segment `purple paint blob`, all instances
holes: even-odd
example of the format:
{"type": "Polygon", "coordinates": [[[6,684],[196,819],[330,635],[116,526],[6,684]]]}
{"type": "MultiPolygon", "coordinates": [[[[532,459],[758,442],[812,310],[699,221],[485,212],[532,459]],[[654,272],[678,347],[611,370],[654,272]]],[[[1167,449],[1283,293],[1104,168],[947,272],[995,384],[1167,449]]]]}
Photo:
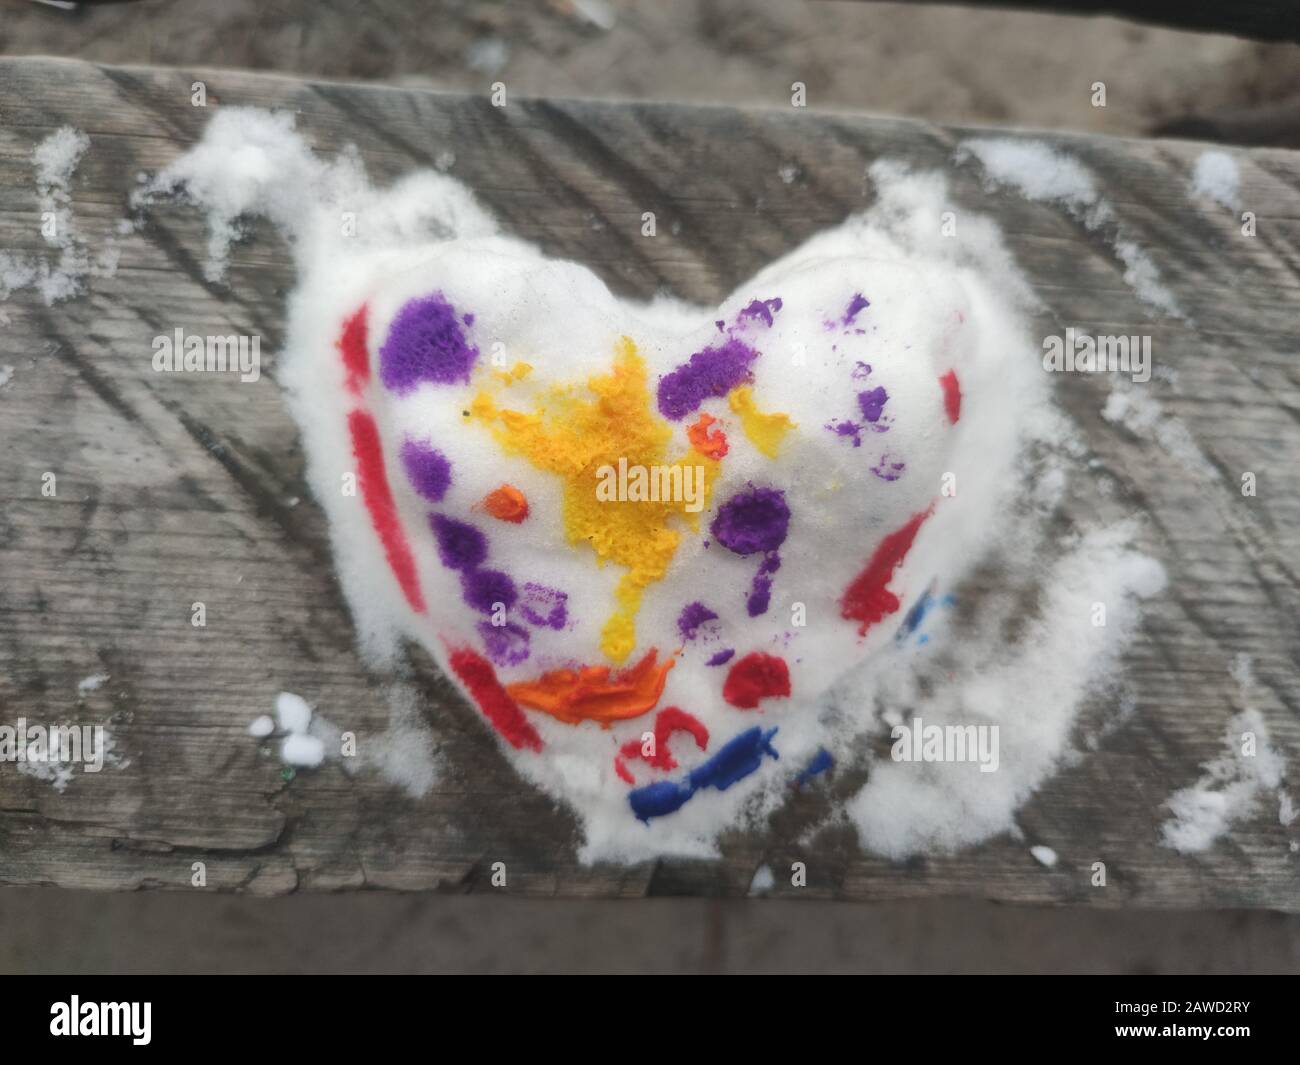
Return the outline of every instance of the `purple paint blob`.
{"type": "Polygon", "coordinates": [[[719,616],[701,602],[697,601],[689,604],[683,608],[677,622],[680,633],[684,641],[693,641],[699,633],[700,627],[711,621],[717,620],[719,616]]]}
{"type": "Polygon", "coordinates": [[[775,551],[784,541],[787,535],[790,512],[783,493],[776,489],[751,487],[737,493],[721,506],[711,526],[712,535],[728,549],[741,556],[759,552],[775,551]]]}
{"type": "Polygon", "coordinates": [[[741,556],[764,552],[764,558],[753,580],[746,605],[749,616],[754,617],[766,612],[769,604],[773,575],[781,567],[777,550],[784,542],[787,536],[790,512],[783,493],[777,489],[751,487],[733,496],[721,506],[711,528],[714,537],[731,551],[741,556]]]}
{"type": "Polygon", "coordinates": [[[688,361],[661,378],[658,388],[658,406],[661,413],[670,420],[677,421],[696,410],[706,399],[723,396],[733,388],[753,379],[751,365],[759,354],[755,349],[738,340],[730,339],[718,345],[706,348],[693,354],[688,361]]]}
{"type": "Polygon", "coordinates": [[[780,558],[776,551],[771,551],[765,557],[753,581],[746,605],[748,615],[753,618],[764,614],[768,609],[773,579],[772,575],[780,568],[780,558]]]}
{"type": "Polygon", "coordinates": [[[871,467],[871,472],[886,482],[898,481],[905,469],[904,463],[891,461],[887,456],[882,456],[877,466],[871,467]]]}
{"type": "Polygon", "coordinates": [[[859,380],[864,379],[870,375],[872,371],[871,365],[861,361],[857,361],[851,373],[852,378],[859,380]]]}
{"type": "Polygon", "coordinates": [[[707,666],[721,666],[730,660],[735,655],[735,649],[729,648],[718,652],[711,657],[706,663],[707,666]]]}
{"type": "Polygon", "coordinates": [[[471,571],[487,559],[488,547],[486,536],[473,525],[438,514],[430,515],[430,525],[436,538],[439,557],[444,566],[452,570],[471,571]]]}
{"type": "Polygon", "coordinates": [[[847,326],[853,323],[860,312],[870,306],[870,302],[860,293],[856,293],[850,301],[842,318],[842,325],[847,326]]]}
{"type": "Polygon", "coordinates": [[[450,462],[441,452],[429,445],[418,441],[406,439],[400,451],[400,458],[408,480],[419,495],[432,502],[441,501],[451,483],[450,462]]]}
{"type": "Polygon", "coordinates": [[[567,622],[567,593],[533,582],[528,582],[524,586],[520,609],[521,614],[529,623],[539,627],[547,627],[561,631],[567,622]]]}
{"type": "Polygon", "coordinates": [[[497,570],[483,568],[466,571],[462,575],[462,591],[465,602],[471,607],[483,613],[493,613],[499,603],[507,611],[515,604],[517,597],[517,589],[512,579],[506,574],[497,570]]]}
{"type": "Polygon", "coordinates": [[[866,421],[870,423],[877,422],[889,397],[885,388],[878,387],[873,389],[861,392],[857,396],[858,405],[866,421]]]}
{"type": "Polygon", "coordinates": [[[736,326],[741,326],[747,321],[760,321],[770,328],[774,322],[774,315],[782,309],[783,301],[778,297],[766,300],[754,300],[737,315],[736,326]]]}
{"type": "Polygon", "coordinates": [[[467,383],[479,350],[470,346],[454,309],[440,293],[409,300],[396,315],[384,344],[379,349],[380,377],[385,387],[399,394],[409,392],[425,381],[441,384],[467,383]]]}
{"type": "Polygon", "coordinates": [[[487,656],[498,666],[511,666],[520,664],[529,657],[529,633],[519,625],[509,622],[502,626],[495,626],[488,622],[479,622],[476,627],[482,638],[487,656]]]}
{"type": "Polygon", "coordinates": [[[852,438],[854,448],[861,446],[861,434],[862,426],[850,420],[837,423],[827,423],[825,429],[835,432],[838,436],[852,438]]]}

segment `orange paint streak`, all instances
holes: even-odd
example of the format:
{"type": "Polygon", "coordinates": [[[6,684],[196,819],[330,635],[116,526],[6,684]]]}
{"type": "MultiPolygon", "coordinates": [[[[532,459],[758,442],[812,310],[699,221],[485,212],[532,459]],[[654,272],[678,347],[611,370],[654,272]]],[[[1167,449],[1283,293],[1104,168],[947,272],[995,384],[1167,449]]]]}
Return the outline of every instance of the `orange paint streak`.
{"type": "Polygon", "coordinates": [[[668,671],[675,665],[675,659],[669,656],[660,664],[657,649],[652,649],[635,665],[612,676],[608,666],[582,666],[578,670],[564,669],[547,672],[535,680],[510,684],[507,690],[513,699],[526,707],[546,713],[567,724],[577,724],[586,720],[595,720],[605,728],[615,721],[637,717],[650,711],[662,695],[668,671]]]}

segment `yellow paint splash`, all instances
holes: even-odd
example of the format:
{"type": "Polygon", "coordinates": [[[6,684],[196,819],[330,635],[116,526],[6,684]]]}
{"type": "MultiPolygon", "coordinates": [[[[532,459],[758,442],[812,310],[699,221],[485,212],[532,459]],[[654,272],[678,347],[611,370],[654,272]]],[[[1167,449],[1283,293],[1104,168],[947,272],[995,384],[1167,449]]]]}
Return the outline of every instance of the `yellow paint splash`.
{"type": "Polygon", "coordinates": [[[615,607],[602,631],[601,649],[615,664],[623,662],[636,646],[635,620],[645,588],[665,575],[680,540],[680,532],[669,519],[682,518],[691,529],[698,529],[698,515],[687,512],[685,501],[601,501],[597,495],[601,466],[618,467],[621,457],[630,466],[683,467],[680,476],[686,478],[688,465],[703,466],[704,503],[706,507],[720,464],[692,449],[678,460],[665,461],[673,429],[654,412],[645,364],[631,339],[623,336],[616,345],[611,372],[592,375],[583,386],[554,386],[539,395],[534,412],[503,409],[487,390],[480,391],[470,406],[471,416],[488,424],[496,440],[506,451],[524,456],[534,467],[562,478],[563,519],[568,542],[590,548],[602,564],[609,561],[627,568],[615,589],[615,607]]]}
{"type": "Polygon", "coordinates": [[[765,413],[759,410],[754,401],[752,390],[749,386],[738,386],[729,393],[728,400],[731,410],[739,417],[742,430],[746,436],[761,453],[770,458],[776,458],[780,446],[787,432],[797,426],[787,414],[779,412],[765,413]]]}

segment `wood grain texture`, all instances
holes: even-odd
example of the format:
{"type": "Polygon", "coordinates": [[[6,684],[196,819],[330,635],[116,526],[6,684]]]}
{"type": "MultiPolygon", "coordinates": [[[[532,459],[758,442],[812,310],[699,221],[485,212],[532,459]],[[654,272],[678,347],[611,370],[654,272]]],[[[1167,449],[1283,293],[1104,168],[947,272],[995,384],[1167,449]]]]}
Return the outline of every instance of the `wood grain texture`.
{"type": "MultiPolygon", "coordinates": [[[[743,894],[761,862],[776,870],[776,894],[861,899],[954,895],[1101,906],[1264,907],[1300,911],[1300,823],[1284,829],[1272,797],[1206,854],[1185,858],[1159,845],[1160,803],[1221,751],[1222,728],[1243,702],[1227,668],[1235,653],[1251,654],[1258,683],[1254,699],[1294,776],[1300,772],[1300,579],[1300,373],[1296,359],[1300,279],[1300,155],[1280,150],[1239,151],[1245,207],[1258,214],[1258,237],[1242,238],[1235,215],[1186,194],[1198,145],[1047,135],[1096,171],[1125,231],[1147,249],[1197,326],[1154,316],[1135,299],[1107,242],[1057,209],[985,189],[973,164],[954,162],[954,147],[968,132],[903,121],[809,112],[516,100],[499,110],[484,99],[224,72],[110,68],[54,60],[0,60],[0,249],[41,252],[30,151],[63,123],[83,129],[93,142],[72,183],[76,223],[97,241],[124,215],[137,172],[162,167],[197,139],[211,111],[190,106],[190,82],[203,78],[213,104],[288,108],[323,156],[353,142],[380,183],[455,151],[452,170],[514,234],[589,265],[619,294],[646,298],[661,289],[704,304],[719,300],[760,266],[872,201],[865,166],[884,156],[950,172],[955,208],[992,214],[1045,305],[1036,329],[1152,334],[1156,361],[1178,379],[1149,384],[1210,461],[1193,471],[1162,446],[1103,421],[1106,375],[1059,375],[1055,389],[1092,449],[1093,477],[1076,478],[1062,525],[1141,512],[1144,547],[1164,561],[1171,579],[1124,658],[1134,714],[1116,724],[1114,700],[1098,699],[1083,712],[1082,731],[1102,731],[1098,749],[1054,777],[1018,815],[1022,839],[1006,836],[959,854],[895,864],[861,853],[848,829],[803,837],[827,813],[826,793],[806,788],[759,834],[727,834],[718,862],[666,860],[627,868],[577,863],[572,814],[518,781],[478,718],[421,657],[410,662],[446,772],[429,796],[414,801],[364,769],[347,775],[335,763],[287,782],[244,730],[280,690],[298,691],[364,742],[387,725],[386,682],[362,668],[330,558],[326,523],[305,489],[302,454],[273,377],[293,264],[279,236],[259,224],[233,252],[228,285],[204,280],[205,231],[195,211],[165,206],[123,241],[116,275],[91,279],[86,296],[47,308],[28,290],[1,304],[0,361],[16,369],[0,400],[0,720],[108,721],[124,764],[56,790],[0,763],[0,883],[117,889],[189,886],[192,861],[206,862],[209,888],[268,893],[366,888],[488,890],[491,863],[507,862],[508,891],[542,895],[743,894]],[[152,373],[151,339],[179,326],[196,333],[260,332],[267,357],[257,385],[152,373]],[[1061,855],[1055,869],[1040,868],[1026,848],[1041,842],[1061,855]],[[79,700],[77,680],[102,671],[112,681],[79,700]],[[788,887],[791,861],[807,863],[807,888],[788,887]],[[639,236],[644,210],[657,212],[659,237],[639,236]],[[207,628],[190,627],[191,602],[207,603],[207,628]],[[1108,887],[1090,887],[1092,862],[1107,862],[1108,887]],[[41,497],[42,472],[58,473],[58,497],[41,497]],[[1256,473],[1258,496],[1240,496],[1240,472],[1256,473]]],[[[829,785],[844,794],[862,777],[848,772],[829,785]]]]}

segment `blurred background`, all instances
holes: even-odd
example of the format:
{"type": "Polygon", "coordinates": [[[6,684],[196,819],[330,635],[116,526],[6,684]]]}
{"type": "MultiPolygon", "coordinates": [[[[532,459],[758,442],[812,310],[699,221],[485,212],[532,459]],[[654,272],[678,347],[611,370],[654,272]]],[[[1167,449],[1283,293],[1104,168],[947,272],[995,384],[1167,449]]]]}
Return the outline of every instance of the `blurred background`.
{"type": "MultiPolygon", "coordinates": [[[[1141,136],[1157,131],[1190,131],[1200,138],[1300,145],[1300,44],[1180,31],[1116,19],[940,5],[830,0],[437,0],[143,0],[87,5],[48,0],[0,0],[0,53],[72,56],[103,63],[238,67],[335,79],[372,80],[450,90],[483,91],[491,81],[505,77],[513,94],[788,105],[791,81],[807,83],[810,107],[878,112],[956,124],[1002,124],[1141,136]],[[1097,80],[1107,84],[1107,107],[1092,107],[1089,87],[1097,80]]],[[[1223,0],[1224,7],[1259,7],[1257,0],[1223,0]]],[[[1163,6],[1142,0],[1115,0],[1120,7],[1163,6]]]]}
{"type": "MultiPolygon", "coordinates": [[[[534,0],[530,2],[370,0],[155,0],[92,5],[34,0],[0,0],[0,54],[69,56],[105,63],[249,68],[280,73],[478,92],[503,79],[513,94],[645,99],[788,107],[791,81],[806,82],[811,108],[865,111],[952,124],[1029,126],[1128,136],[1177,135],[1239,143],[1300,147],[1300,44],[1168,29],[1112,18],[850,0],[534,0]],[[1091,106],[1091,84],[1106,82],[1107,107],[1091,106]]],[[[191,893],[103,895],[42,889],[0,889],[0,972],[610,971],[615,972],[1293,972],[1300,968],[1300,917],[1263,913],[1121,912],[1011,908],[971,900],[860,904],[658,899],[634,902],[365,894],[261,899],[191,893]]]]}

